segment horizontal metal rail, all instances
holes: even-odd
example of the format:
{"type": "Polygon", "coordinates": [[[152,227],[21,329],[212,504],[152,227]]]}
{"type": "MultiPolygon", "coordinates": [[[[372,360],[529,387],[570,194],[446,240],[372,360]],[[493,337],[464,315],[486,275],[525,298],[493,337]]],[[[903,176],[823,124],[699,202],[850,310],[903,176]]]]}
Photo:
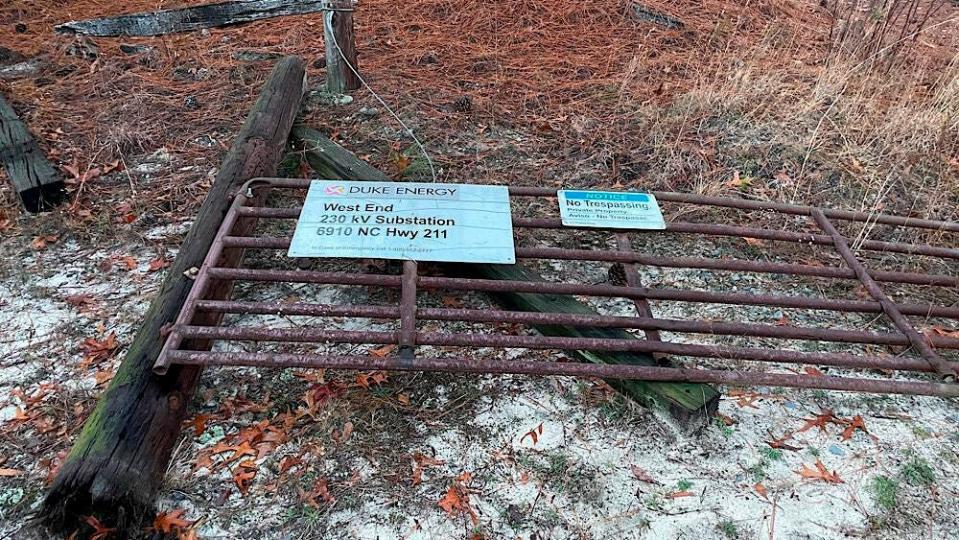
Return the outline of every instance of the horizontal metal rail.
{"type": "MultiPolygon", "coordinates": [[[[819,266],[732,259],[714,259],[690,257],[672,257],[652,256],[631,252],[604,250],[576,250],[556,248],[515,248],[516,259],[539,259],[634,263],[651,266],[741,272],[765,273],[840,279],[858,280],[856,273],[850,269],[827,266],[819,266]]],[[[871,271],[870,275],[877,281],[883,282],[952,287],[959,287],[959,279],[951,276],[909,272],[871,271]]],[[[223,240],[225,246],[249,249],[289,249],[291,237],[247,237],[227,236],[223,240]]]]}
{"type": "Polygon", "coordinates": [[[615,379],[638,379],[650,381],[722,384],[737,386],[774,386],[858,392],[889,393],[950,397],[959,397],[959,385],[941,383],[806,375],[705,369],[672,368],[629,365],[606,365],[519,360],[501,361],[472,356],[468,358],[418,358],[414,365],[396,357],[302,355],[304,354],[170,351],[171,361],[181,364],[204,365],[233,365],[259,367],[290,367],[358,370],[424,370],[460,373],[478,373],[544,375],[590,376],[615,379]]]}
{"type": "MultiPolygon", "coordinates": [[[[898,333],[857,331],[851,330],[706,321],[689,321],[657,318],[491,310],[451,308],[417,308],[417,318],[430,320],[537,325],[557,325],[666,331],[678,333],[692,333],[797,340],[807,340],[900,346],[911,346],[908,337],[898,333]]],[[[398,308],[362,305],[338,306],[319,304],[233,303],[200,301],[197,308],[215,312],[227,307],[229,313],[252,313],[286,315],[361,317],[385,319],[400,317],[402,310],[398,308]]],[[[959,349],[959,338],[933,336],[929,341],[938,348],[959,349]]]]}
{"type": "MultiPolygon", "coordinates": [[[[417,344],[450,347],[488,347],[521,348],[544,350],[595,350],[624,352],[662,353],[679,356],[800,364],[823,365],[856,368],[889,369],[917,371],[934,371],[926,361],[919,359],[858,355],[846,353],[808,353],[788,350],[636,340],[534,336],[433,333],[416,333],[417,344]]],[[[315,328],[210,327],[198,326],[181,327],[182,335],[190,338],[238,341],[261,341],[305,343],[397,344],[398,332],[375,331],[328,330],[315,328]]]]}
{"type": "MultiPolygon", "coordinates": [[[[713,207],[720,207],[754,211],[770,211],[782,214],[802,216],[810,216],[814,206],[735,198],[708,196],[695,194],[659,191],[650,191],[658,201],[713,207]]],[[[846,221],[908,227],[949,232],[959,232],[959,222],[935,220],[885,214],[874,212],[862,212],[834,209],[821,209],[827,218],[846,221]]],[[[556,188],[508,186],[510,195],[520,197],[556,197],[556,188]]],[[[283,188],[308,188],[312,180],[306,179],[272,178],[263,178],[258,181],[269,182],[272,187],[283,188]]]]}
{"type": "MultiPolygon", "coordinates": [[[[832,246],[832,240],[828,235],[717,224],[708,224],[680,221],[671,221],[666,224],[665,232],[673,233],[731,237],[832,246]]],[[[859,244],[860,249],[886,253],[896,253],[927,256],[950,259],[959,259],[959,249],[928,245],[870,240],[865,240],[859,244]]],[[[586,228],[571,226],[564,226],[559,218],[531,218],[513,217],[513,227],[522,228],[570,229],[601,231],[609,231],[610,229],[592,227],[586,228]]],[[[262,218],[285,219],[297,219],[303,207],[274,208],[267,207],[244,207],[240,215],[262,218]]],[[[662,231],[644,231],[650,233],[658,233],[662,231]]]]}
{"type": "MultiPolygon", "coordinates": [[[[594,285],[582,284],[420,276],[418,286],[425,289],[440,289],[489,292],[519,292],[629,298],[646,298],[650,300],[675,301],[716,304],[755,305],[786,308],[810,309],[847,312],[882,313],[880,303],[873,301],[844,300],[738,293],[722,293],[677,289],[641,287],[637,288],[602,284],[594,285]]],[[[220,279],[273,282],[312,283],[335,285],[354,285],[398,288],[401,284],[399,276],[375,274],[353,274],[299,270],[287,270],[211,268],[210,273],[220,279]]],[[[897,308],[906,315],[959,319],[959,308],[919,304],[896,304],[897,308]]]]}

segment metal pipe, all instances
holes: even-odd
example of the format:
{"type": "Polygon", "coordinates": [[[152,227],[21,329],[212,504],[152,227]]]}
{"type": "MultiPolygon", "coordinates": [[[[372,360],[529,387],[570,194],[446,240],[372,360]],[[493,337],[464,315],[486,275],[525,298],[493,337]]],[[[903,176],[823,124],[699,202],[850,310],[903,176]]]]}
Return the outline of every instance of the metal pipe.
{"type": "MultiPolygon", "coordinates": [[[[757,239],[829,246],[833,246],[831,238],[827,235],[719,224],[708,224],[680,221],[668,222],[664,231],[654,231],[636,230],[631,232],[640,233],[658,233],[663,232],[757,239]]],[[[861,249],[886,253],[897,253],[953,259],[959,259],[959,249],[923,244],[916,244],[870,240],[865,240],[860,244],[861,249]]],[[[609,231],[612,229],[596,228],[579,228],[571,226],[563,226],[560,218],[528,218],[514,217],[512,221],[514,227],[525,228],[574,229],[600,231],[609,231]]],[[[241,210],[242,215],[262,218],[285,219],[297,219],[302,207],[277,208],[259,207],[248,207],[241,210]]]]}
{"type": "MultiPolygon", "coordinates": [[[[556,248],[515,248],[516,259],[544,259],[636,263],[650,266],[780,274],[856,280],[857,276],[853,270],[844,268],[734,259],[714,259],[691,257],[666,257],[607,250],[580,250],[556,248]]],[[[943,275],[906,272],[870,271],[875,281],[950,287],[959,286],[959,278],[943,275]]],[[[287,237],[245,237],[229,236],[224,239],[225,246],[251,249],[288,249],[291,239],[287,237]]]]}
{"type": "Polygon", "coordinates": [[[925,337],[919,334],[905,317],[895,306],[882,289],[873,279],[849,247],[845,239],[819,209],[812,209],[812,216],[822,229],[833,238],[836,249],[845,261],[855,272],[857,276],[871,296],[881,305],[885,314],[892,320],[895,325],[908,339],[911,344],[947,382],[954,382],[956,378],[956,370],[937,354],[925,337]]]}
{"type": "Polygon", "coordinates": [[[650,381],[719,384],[734,386],[773,386],[837,390],[842,391],[888,393],[949,397],[959,397],[959,386],[939,383],[807,375],[625,365],[614,365],[513,360],[507,361],[485,359],[473,356],[468,358],[422,358],[413,366],[394,357],[300,355],[275,353],[241,353],[170,351],[170,359],[176,363],[200,365],[218,364],[263,367],[287,367],[368,370],[427,370],[460,373],[511,373],[533,375],[560,375],[584,377],[588,376],[618,379],[634,379],[650,381]]]}
{"type": "MultiPolygon", "coordinates": [[[[627,352],[663,353],[671,355],[745,360],[769,362],[828,365],[859,368],[928,371],[933,370],[924,360],[859,355],[844,353],[806,353],[789,350],[691,344],[618,339],[474,334],[417,333],[416,342],[421,345],[468,347],[491,347],[575,350],[597,350],[627,352]]],[[[397,343],[397,332],[328,330],[316,328],[283,328],[187,326],[179,329],[184,336],[207,339],[314,343],[331,342],[358,344],[382,344],[397,343]]]]}
{"type": "MultiPolygon", "coordinates": [[[[645,298],[654,300],[720,304],[772,306],[788,308],[870,313],[883,313],[881,305],[873,301],[823,299],[776,295],[736,293],[718,293],[703,291],[646,287],[634,288],[601,284],[591,285],[567,283],[533,282],[510,280],[496,280],[421,276],[418,287],[426,289],[466,290],[488,292],[519,292],[629,298],[645,298]]],[[[308,283],[373,286],[396,288],[400,286],[400,277],[376,274],[349,274],[337,272],[211,268],[210,273],[216,278],[250,281],[308,283]]],[[[903,314],[918,316],[959,319],[959,308],[917,304],[895,304],[903,314]]]]}
{"type": "MultiPolygon", "coordinates": [[[[555,325],[589,327],[640,329],[647,332],[652,331],[757,337],[777,339],[810,340],[900,346],[907,346],[911,344],[906,336],[897,333],[860,331],[836,329],[767,325],[748,323],[666,319],[600,315],[444,308],[417,308],[417,316],[425,320],[534,325],[555,325]]],[[[283,304],[213,301],[204,301],[197,307],[206,311],[235,313],[315,316],[335,316],[388,319],[395,319],[404,312],[402,308],[360,305],[344,306],[297,303],[283,304]]],[[[959,339],[936,335],[933,342],[939,347],[959,350],[959,339]]]]}

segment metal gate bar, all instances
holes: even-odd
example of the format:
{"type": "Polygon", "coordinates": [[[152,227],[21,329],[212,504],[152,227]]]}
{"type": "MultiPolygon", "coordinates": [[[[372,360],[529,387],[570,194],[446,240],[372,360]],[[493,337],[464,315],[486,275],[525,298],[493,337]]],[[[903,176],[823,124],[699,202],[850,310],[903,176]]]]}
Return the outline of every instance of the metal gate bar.
{"type": "MultiPolygon", "coordinates": [[[[624,263],[626,286],[480,279],[419,275],[416,262],[404,261],[402,275],[300,270],[233,268],[219,266],[223,249],[283,250],[289,246],[290,237],[249,236],[233,231],[238,217],[287,220],[299,217],[299,207],[274,208],[250,204],[255,189],[306,189],[309,180],[259,179],[250,182],[235,200],[154,368],[163,373],[173,363],[318,367],[360,369],[437,370],[459,372],[558,374],[748,385],[766,385],[948,396],[959,396],[959,386],[953,383],[959,364],[942,358],[938,350],[959,349],[958,338],[943,335],[921,336],[906,316],[959,319],[959,307],[890,300],[877,282],[943,287],[959,286],[959,280],[950,275],[865,268],[830,220],[959,232],[957,223],[671,193],[654,193],[661,202],[773,212],[810,218],[825,234],[773,230],[729,224],[671,222],[665,232],[719,236],[736,236],[833,247],[848,268],[737,259],[656,256],[634,252],[627,233],[621,230],[588,229],[595,233],[608,234],[617,249],[516,248],[517,258],[624,263]],[[424,347],[489,348],[499,349],[629,351],[715,359],[832,366],[850,369],[893,370],[900,374],[934,372],[947,383],[918,379],[913,381],[723,370],[567,363],[555,361],[495,360],[474,355],[453,359],[413,354],[424,347]],[[642,287],[634,264],[679,268],[762,273],[859,281],[873,297],[873,301],[642,287]],[[764,306],[887,315],[897,332],[886,332],[711,321],[654,318],[647,300],[764,306]],[[543,293],[630,299],[638,316],[625,316],[417,307],[418,292],[434,290],[543,293]],[[400,289],[400,302],[393,306],[207,300],[205,296],[213,282],[303,283],[400,289]],[[662,341],[659,331],[784,340],[808,340],[907,347],[918,352],[920,358],[841,352],[809,352],[754,346],[707,345],[662,341]],[[200,313],[366,318],[399,322],[397,331],[339,330],[313,326],[302,328],[268,328],[260,326],[205,326],[194,322],[200,313]],[[183,351],[190,340],[281,342],[285,343],[398,345],[397,354],[386,358],[356,355],[183,351]],[[649,339],[608,339],[515,335],[496,328],[479,332],[417,331],[418,321],[507,325],[561,325],[644,330],[649,339]]],[[[861,250],[924,256],[947,261],[959,258],[959,250],[947,246],[866,240],[859,244],[861,250]]],[[[567,230],[556,217],[513,217],[518,235],[529,229],[567,230]]],[[[510,188],[511,197],[555,198],[555,190],[543,188],[510,188]]],[[[633,234],[655,234],[660,231],[628,231],[633,234]]]]}

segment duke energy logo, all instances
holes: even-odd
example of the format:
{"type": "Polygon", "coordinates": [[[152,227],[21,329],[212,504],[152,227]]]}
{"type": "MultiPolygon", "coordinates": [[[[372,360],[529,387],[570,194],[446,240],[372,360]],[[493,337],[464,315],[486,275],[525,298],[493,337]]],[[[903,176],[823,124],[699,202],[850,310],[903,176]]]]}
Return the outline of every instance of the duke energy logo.
{"type": "Polygon", "coordinates": [[[346,192],[345,186],[327,185],[324,190],[326,195],[344,195],[346,192]]]}

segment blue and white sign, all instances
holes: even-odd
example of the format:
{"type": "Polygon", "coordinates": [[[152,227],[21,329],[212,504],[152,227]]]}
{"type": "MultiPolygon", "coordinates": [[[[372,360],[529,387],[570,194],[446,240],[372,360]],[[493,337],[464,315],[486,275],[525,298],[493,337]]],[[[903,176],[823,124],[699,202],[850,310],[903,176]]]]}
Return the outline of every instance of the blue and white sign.
{"type": "Polygon", "coordinates": [[[287,254],[291,257],[329,257],[403,259],[422,261],[513,264],[515,255],[508,189],[504,186],[449,184],[317,180],[312,181],[287,254]]]}
{"type": "Polygon", "coordinates": [[[591,191],[559,190],[558,196],[561,219],[564,226],[606,228],[663,230],[666,225],[656,199],[652,194],[642,193],[591,191]]]}

